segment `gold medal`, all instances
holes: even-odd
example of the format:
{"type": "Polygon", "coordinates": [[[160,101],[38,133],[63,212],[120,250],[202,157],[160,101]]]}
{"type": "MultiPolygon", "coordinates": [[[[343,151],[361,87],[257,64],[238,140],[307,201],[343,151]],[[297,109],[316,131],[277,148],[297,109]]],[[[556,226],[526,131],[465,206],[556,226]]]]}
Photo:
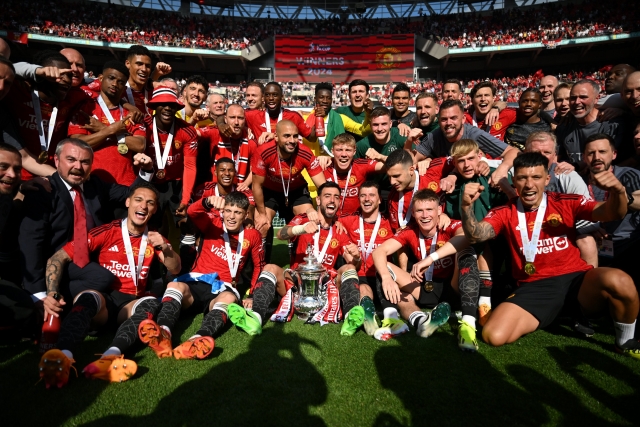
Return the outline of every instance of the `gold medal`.
{"type": "Polygon", "coordinates": [[[166,174],[165,170],[158,170],[156,173],[156,177],[161,180],[165,178],[166,174]]]}
{"type": "Polygon", "coordinates": [[[525,274],[532,275],[536,273],[536,269],[533,263],[531,262],[527,262],[524,267],[525,274]]]}
{"type": "Polygon", "coordinates": [[[235,289],[236,285],[236,282],[237,281],[233,280],[232,279],[231,284],[235,289]]]}
{"type": "Polygon", "coordinates": [[[285,197],[285,206],[288,207],[289,205],[289,201],[288,197],[285,197]]]}
{"type": "Polygon", "coordinates": [[[434,288],[434,285],[432,281],[425,281],[423,288],[425,292],[432,292],[434,288]]]}
{"type": "Polygon", "coordinates": [[[126,155],[127,154],[129,150],[127,145],[125,144],[127,143],[119,143],[117,144],[117,148],[118,152],[122,155],[126,155]]]}
{"type": "Polygon", "coordinates": [[[37,162],[40,164],[44,164],[48,161],[49,157],[48,152],[46,151],[40,151],[42,152],[38,155],[37,162]]]}

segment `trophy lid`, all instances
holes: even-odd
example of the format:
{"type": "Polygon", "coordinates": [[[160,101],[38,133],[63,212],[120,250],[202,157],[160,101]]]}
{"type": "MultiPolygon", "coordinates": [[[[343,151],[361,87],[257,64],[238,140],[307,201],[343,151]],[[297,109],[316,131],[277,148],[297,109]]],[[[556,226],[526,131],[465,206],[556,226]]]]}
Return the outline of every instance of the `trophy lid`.
{"type": "Polygon", "coordinates": [[[314,272],[323,272],[327,270],[318,261],[316,257],[313,252],[313,248],[309,243],[306,250],[307,256],[303,258],[306,262],[298,265],[297,270],[301,272],[311,273],[314,272]]]}

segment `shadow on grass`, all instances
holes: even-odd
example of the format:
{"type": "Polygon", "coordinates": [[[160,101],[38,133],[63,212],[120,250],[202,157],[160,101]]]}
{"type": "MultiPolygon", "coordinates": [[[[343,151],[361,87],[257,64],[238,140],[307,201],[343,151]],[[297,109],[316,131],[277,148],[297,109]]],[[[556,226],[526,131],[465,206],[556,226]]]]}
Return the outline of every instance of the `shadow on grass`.
{"type": "Polygon", "coordinates": [[[320,417],[311,415],[310,408],[326,402],[328,393],[326,381],[304,355],[304,347],[318,348],[316,344],[294,333],[285,333],[279,328],[271,328],[267,336],[253,337],[248,350],[231,361],[218,364],[200,378],[185,383],[161,400],[152,414],[141,417],[132,417],[120,415],[107,416],[86,425],[94,427],[139,425],[143,426],[164,425],[196,426],[211,425],[264,426],[273,425],[278,427],[293,425],[313,427],[326,425],[320,417]]]}

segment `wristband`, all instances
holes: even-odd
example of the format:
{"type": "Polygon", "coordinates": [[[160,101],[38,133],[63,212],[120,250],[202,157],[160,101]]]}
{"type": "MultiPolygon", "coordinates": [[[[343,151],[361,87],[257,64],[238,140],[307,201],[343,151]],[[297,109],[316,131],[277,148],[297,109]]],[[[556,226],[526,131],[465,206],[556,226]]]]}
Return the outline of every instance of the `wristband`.
{"type": "Polygon", "coordinates": [[[304,234],[305,234],[305,225],[298,225],[291,227],[291,231],[294,236],[298,236],[304,234]]]}
{"type": "Polygon", "coordinates": [[[428,256],[431,257],[432,261],[435,262],[440,258],[438,254],[435,251],[428,256]]]}

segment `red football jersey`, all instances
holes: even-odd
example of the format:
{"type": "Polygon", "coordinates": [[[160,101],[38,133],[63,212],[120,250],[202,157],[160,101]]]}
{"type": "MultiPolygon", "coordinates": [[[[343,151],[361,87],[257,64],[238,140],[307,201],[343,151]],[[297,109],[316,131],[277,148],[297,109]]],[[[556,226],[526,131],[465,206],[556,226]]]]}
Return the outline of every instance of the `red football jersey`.
{"type": "MultiPolygon", "coordinates": [[[[120,154],[117,149],[118,143],[116,137],[109,137],[99,146],[94,148],[94,158],[91,173],[97,176],[107,183],[118,183],[129,186],[135,181],[136,177],[133,166],[133,157],[135,153],[130,150],[124,155],[120,154]]],[[[82,127],[89,122],[84,115],[78,113],[72,118],[68,128],[68,135],[88,135],[91,133],[82,127]]],[[[94,116],[104,124],[109,127],[110,123],[97,101],[91,100],[83,104],[82,110],[90,116],[94,116]]],[[[137,136],[146,137],[146,130],[144,125],[133,123],[130,119],[127,128],[127,132],[133,136],[137,136]]],[[[117,107],[109,110],[114,121],[122,120],[120,109],[121,108],[117,107]]],[[[125,118],[129,111],[123,109],[125,118]]]]}
{"type": "Polygon", "coordinates": [[[133,104],[137,108],[144,114],[150,113],[146,106],[148,101],[152,96],[152,91],[146,89],[142,91],[138,91],[131,88],[127,84],[127,87],[123,94],[122,100],[127,103],[133,104]],[[129,92],[134,102],[132,103],[129,97],[129,92]]]}
{"type": "MultiPolygon", "coordinates": [[[[258,139],[267,129],[265,117],[266,112],[261,110],[245,110],[246,123],[249,128],[252,131],[254,138],[258,139]]],[[[282,120],[288,120],[293,122],[298,129],[300,136],[307,138],[311,133],[312,129],[306,123],[302,116],[296,112],[285,108],[282,111],[282,120]]],[[[271,132],[275,133],[278,120],[270,117],[270,122],[271,132]]]]}
{"type": "Polygon", "coordinates": [[[369,246],[371,235],[375,226],[375,222],[371,223],[363,221],[363,226],[364,242],[361,242],[360,235],[360,215],[349,215],[340,218],[340,221],[348,231],[348,235],[351,241],[356,243],[360,250],[361,256],[363,261],[358,272],[358,276],[376,276],[377,271],[374,266],[372,254],[375,249],[387,240],[393,237],[393,232],[389,220],[385,215],[381,215],[381,221],[375,239],[371,248],[369,246]],[[368,249],[372,249],[365,263],[365,254],[362,250],[362,246],[368,249]]]}
{"type": "MultiPolygon", "coordinates": [[[[334,225],[328,230],[321,228],[319,232],[318,247],[318,252],[321,252],[331,231],[331,238],[321,263],[328,269],[333,269],[338,256],[341,256],[343,252],[343,247],[351,243],[348,234],[338,234],[334,225]]],[[[306,251],[309,244],[314,248],[314,234],[305,234],[292,238],[291,241],[296,242],[296,250],[291,268],[294,269],[301,263],[305,263],[304,258],[307,256],[306,251]]],[[[302,214],[294,217],[288,225],[293,226],[305,224],[309,221],[306,214],[302,214]]]]}
{"type": "Polygon", "coordinates": [[[258,146],[256,142],[252,139],[247,139],[246,137],[239,141],[233,142],[227,137],[220,135],[218,129],[213,127],[198,128],[200,135],[200,141],[206,141],[206,145],[209,147],[211,159],[211,171],[215,181],[216,174],[215,171],[217,160],[224,157],[230,158],[234,161],[236,170],[236,183],[241,183],[245,181],[250,172],[251,158],[256,151],[258,146]]]}
{"type": "Polygon", "coordinates": [[[303,169],[307,170],[309,176],[313,177],[323,172],[317,159],[309,148],[299,142],[297,152],[292,155],[288,160],[281,160],[279,156],[275,140],[260,146],[252,160],[252,171],[255,175],[265,177],[263,187],[275,191],[282,192],[289,182],[289,191],[295,190],[308,185],[302,174],[303,169]]]}
{"type": "MultiPolygon", "coordinates": [[[[432,242],[432,238],[423,238],[418,225],[413,221],[407,228],[398,231],[392,238],[399,242],[403,247],[411,249],[418,260],[424,259],[421,252],[419,238],[424,239],[426,254],[429,254],[432,242]]],[[[455,265],[455,255],[451,255],[446,257],[441,258],[434,263],[433,278],[444,279],[451,278],[453,274],[455,265]]],[[[462,222],[453,219],[447,228],[438,231],[437,237],[436,250],[441,247],[453,237],[456,231],[462,227],[462,222]]]]}
{"type": "MultiPolygon", "coordinates": [[[[214,182],[208,182],[198,186],[194,189],[192,199],[192,203],[198,200],[215,195],[216,195],[216,188],[217,184],[214,182]]],[[[241,192],[247,196],[247,197],[251,206],[255,206],[255,203],[251,189],[248,189],[241,192]]],[[[237,191],[235,184],[232,191],[237,191]]]]}
{"type": "MultiPolygon", "coordinates": [[[[183,180],[183,193],[181,203],[187,204],[195,183],[196,171],[196,161],[198,150],[198,136],[195,128],[181,119],[175,118],[174,136],[173,140],[164,169],[166,174],[164,178],[161,179],[154,175],[153,182],[161,183],[169,181],[183,180]]],[[[152,158],[154,169],[159,170],[158,162],[156,158],[154,137],[153,134],[153,116],[146,116],[144,123],[146,130],[146,154],[152,158]]],[[[158,137],[161,143],[160,154],[163,154],[166,143],[168,137],[168,133],[163,131],[158,128],[158,137]]]]}
{"type": "Polygon", "coordinates": [[[93,99],[95,99],[100,95],[101,89],[101,81],[98,79],[96,79],[91,82],[87,84],[85,84],[79,87],[87,94],[87,95],[93,99]]]}
{"type": "MultiPolygon", "coordinates": [[[[17,128],[25,148],[36,158],[42,151],[34,109],[32,97],[33,90],[27,83],[21,80],[16,80],[3,102],[16,120],[17,128]]],[[[49,157],[48,164],[55,167],[53,158],[58,142],[67,137],[68,125],[70,119],[89,97],[80,89],[71,87],[64,100],[59,102],[55,126],[48,150],[49,157]]],[[[45,141],[48,134],[49,123],[54,106],[40,100],[40,107],[43,123],[45,141]]],[[[33,178],[32,174],[23,168],[22,175],[23,182],[33,178]]]]}
{"type": "MultiPolygon", "coordinates": [[[[517,110],[513,108],[504,108],[499,114],[499,118],[491,127],[488,132],[497,138],[504,141],[504,137],[506,133],[507,128],[516,121],[517,110]]],[[[474,123],[473,115],[465,112],[465,122],[481,129],[485,130],[484,120],[478,121],[474,123]]]]}
{"type": "MultiPolygon", "coordinates": [[[[359,199],[358,194],[360,186],[367,180],[369,174],[375,173],[377,161],[373,160],[359,159],[354,159],[352,165],[348,186],[346,182],[348,173],[336,173],[338,184],[341,190],[341,206],[336,215],[346,215],[354,213],[359,207],[359,199]]],[[[324,170],[324,174],[327,181],[334,181],[334,165],[330,165],[324,170]]]]}
{"type": "MultiPolygon", "coordinates": [[[[91,258],[113,274],[115,278],[111,286],[112,289],[123,293],[138,296],[144,295],[146,288],[149,269],[154,257],[159,255],[163,251],[157,251],[150,244],[146,247],[142,269],[139,273],[138,286],[134,284],[122,236],[122,220],[116,220],[110,223],[91,229],[88,234],[88,245],[91,258]]],[[[137,266],[139,251],[142,235],[133,235],[129,234],[132,246],[134,262],[137,266]]],[[[74,244],[71,240],[63,248],[69,257],[73,258],[74,252],[74,244]]],[[[165,239],[165,244],[169,242],[165,239]]]]}
{"type": "MultiPolygon", "coordinates": [[[[512,274],[515,279],[524,283],[576,272],[589,270],[592,266],[586,263],[580,256],[580,252],[575,243],[576,237],[575,222],[579,220],[592,221],[592,212],[598,202],[588,199],[581,195],[553,193],[547,192],[547,206],[540,234],[537,251],[534,262],[536,272],[532,275],[525,274],[524,267],[526,262],[523,252],[517,210],[517,199],[512,199],[506,205],[490,210],[484,220],[492,226],[496,234],[504,233],[509,243],[512,259],[512,274]]],[[[525,211],[525,215],[528,226],[528,238],[531,238],[537,211],[525,211]]]]}
{"type": "MultiPolygon", "coordinates": [[[[187,212],[189,217],[200,231],[204,234],[202,248],[191,270],[193,272],[207,274],[216,272],[222,281],[230,283],[234,280],[238,281],[242,270],[246,262],[247,256],[251,256],[253,261],[253,272],[250,287],[254,287],[260,273],[264,267],[264,253],[262,249],[262,235],[254,229],[245,228],[239,264],[236,276],[232,277],[228,263],[223,235],[224,231],[221,218],[217,212],[213,211],[208,212],[200,201],[190,205],[187,212]]],[[[229,233],[229,242],[232,255],[235,261],[239,233],[229,233]]]]}
{"type": "MultiPolygon", "coordinates": [[[[399,200],[400,196],[397,190],[392,187],[388,197],[388,210],[390,223],[394,231],[400,227],[399,220],[399,200]]],[[[430,189],[434,191],[439,191],[439,187],[440,177],[436,178],[437,173],[427,173],[419,177],[418,190],[425,189],[430,189]]],[[[411,203],[413,196],[413,188],[407,187],[404,191],[402,196],[404,201],[403,212],[401,213],[403,220],[407,214],[408,209],[410,209],[411,203]]],[[[413,223],[413,215],[408,222],[413,223]]],[[[440,159],[434,159],[435,161],[440,159]]]]}

